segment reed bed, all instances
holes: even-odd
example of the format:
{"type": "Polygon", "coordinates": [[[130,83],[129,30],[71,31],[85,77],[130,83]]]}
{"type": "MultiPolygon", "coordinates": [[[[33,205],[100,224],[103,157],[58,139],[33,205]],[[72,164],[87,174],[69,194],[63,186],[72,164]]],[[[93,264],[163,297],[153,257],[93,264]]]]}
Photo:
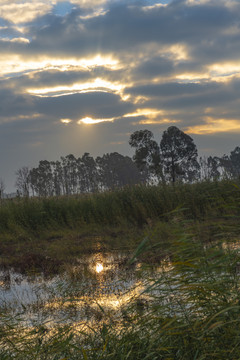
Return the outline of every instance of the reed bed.
{"type": "MultiPolygon", "coordinates": [[[[239,202],[240,188],[237,182],[223,182],[188,185],[146,187],[142,186],[130,187],[107,193],[56,198],[32,199],[19,199],[1,202],[0,213],[0,230],[6,234],[22,233],[29,234],[41,233],[42,229],[71,228],[97,224],[102,227],[111,226],[132,226],[142,229],[142,238],[133,255],[129,266],[140,257],[152,259],[153,254],[158,262],[159,269],[157,278],[147,277],[145,290],[137,297],[133,298],[121,309],[122,317],[111,318],[100,306],[98,320],[93,326],[83,322],[57,325],[53,328],[49,327],[47,321],[27,328],[20,313],[14,316],[7,312],[1,314],[0,325],[0,359],[72,360],[76,359],[147,360],[206,360],[217,359],[240,360],[240,302],[239,298],[240,275],[239,202]]],[[[69,301],[76,296],[73,285],[65,294],[66,299],[61,301],[69,301]]],[[[77,289],[80,283],[76,282],[77,289]]]]}
{"type": "MultiPolygon", "coordinates": [[[[181,220],[181,225],[176,232],[174,237],[168,241],[168,248],[171,253],[171,257],[161,261],[157,279],[149,277],[144,291],[137,297],[132,298],[122,309],[122,317],[111,318],[100,306],[99,311],[103,315],[92,325],[82,322],[56,326],[49,329],[47,321],[30,328],[25,327],[20,314],[14,318],[6,314],[2,314],[0,325],[0,359],[29,359],[44,360],[82,359],[141,360],[153,359],[160,360],[188,360],[193,359],[204,360],[219,359],[238,360],[240,352],[240,336],[239,332],[240,318],[239,288],[240,282],[240,258],[239,239],[231,239],[214,240],[206,245],[196,231],[195,224],[181,220]]],[[[152,237],[158,236],[158,228],[151,230],[139,246],[132,258],[132,263],[141,253],[150,250],[152,237]]],[[[74,295],[73,287],[66,294],[66,300],[71,301],[74,295]]],[[[159,250],[155,243],[154,252],[159,250]]]]}
{"type": "Polygon", "coordinates": [[[181,184],[173,186],[169,185],[147,186],[142,185],[122,188],[109,192],[68,196],[41,198],[18,198],[10,200],[2,200],[0,204],[0,232],[26,231],[39,232],[44,229],[48,229],[64,227],[72,228],[86,224],[100,224],[101,226],[108,225],[112,226],[116,225],[129,224],[140,226],[148,223],[149,219],[155,220],[160,218],[166,220],[171,219],[171,212],[181,209],[185,218],[202,220],[210,216],[223,216],[239,214],[240,207],[239,204],[239,182],[223,181],[219,182],[204,182],[193,184],[181,184]]]}

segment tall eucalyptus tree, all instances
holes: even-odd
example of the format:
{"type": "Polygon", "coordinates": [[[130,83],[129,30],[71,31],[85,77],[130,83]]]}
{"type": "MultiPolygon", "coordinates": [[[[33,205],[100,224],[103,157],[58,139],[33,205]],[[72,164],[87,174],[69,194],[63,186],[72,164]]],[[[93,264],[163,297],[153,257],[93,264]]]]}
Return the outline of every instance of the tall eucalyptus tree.
{"type": "Polygon", "coordinates": [[[164,132],[160,144],[160,148],[162,159],[163,168],[164,174],[167,180],[173,183],[177,181],[181,181],[192,182],[199,178],[199,173],[200,167],[197,159],[198,155],[197,148],[193,141],[193,139],[175,126],[171,126],[164,132]]]}

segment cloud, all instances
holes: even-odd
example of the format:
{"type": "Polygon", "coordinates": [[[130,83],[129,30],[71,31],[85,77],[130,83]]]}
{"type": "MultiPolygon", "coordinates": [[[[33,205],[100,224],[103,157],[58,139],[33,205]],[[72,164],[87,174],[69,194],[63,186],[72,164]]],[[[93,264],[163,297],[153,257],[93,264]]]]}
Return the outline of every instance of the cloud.
{"type": "Polygon", "coordinates": [[[166,57],[160,56],[156,56],[146,60],[142,60],[140,63],[136,65],[131,74],[137,78],[140,78],[146,80],[144,81],[157,77],[164,77],[168,76],[174,72],[174,64],[172,60],[166,57]]]}
{"type": "MultiPolygon", "coordinates": [[[[51,158],[75,151],[89,151],[96,154],[116,149],[128,155],[131,150],[127,144],[129,136],[135,130],[149,128],[159,134],[172,124],[177,124],[180,128],[193,134],[198,140],[199,147],[206,150],[214,146],[218,149],[232,145],[230,139],[236,131],[239,136],[240,76],[240,2],[230,0],[173,0],[169,1],[149,0],[134,1],[122,0],[22,0],[0,0],[0,109],[1,139],[11,153],[10,143],[1,138],[8,136],[11,141],[15,141],[14,149],[28,159],[51,158]],[[229,145],[220,144],[225,135],[229,145]],[[91,125],[81,122],[85,118],[91,125]],[[32,155],[28,155],[30,146],[32,155]]],[[[12,154],[11,163],[16,163],[12,154]]]]}
{"type": "Polygon", "coordinates": [[[29,113],[34,112],[34,105],[31,97],[21,94],[13,92],[11,89],[6,88],[2,88],[0,91],[0,107],[1,111],[0,116],[0,120],[1,122],[1,118],[9,118],[18,116],[23,115],[29,115],[29,113]]]}
{"type": "Polygon", "coordinates": [[[57,118],[68,118],[78,120],[85,117],[102,118],[107,118],[118,117],[123,115],[128,112],[133,110],[134,108],[132,104],[121,100],[120,96],[114,94],[101,92],[88,92],[90,93],[85,93],[63,96],[47,98],[43,98],[35,97],[35,110],[40,113],[53,116],[57,118]]]}
{"type": "Polygon", "coordinates": [[[192,134],[212,134],[221,133],[232,132],[236,132],[240,133],[240,123],[239,119],[214,119],[209,117],[205,119],[205,124],[192,126],[187,128],[185,132],[192,134]]]}
{"type": "Polygon", "coordinates": [[[5,0],[0,2],[0,16],[16,24],[32,21],[37,17],[45,14],[50,11],[52,7],[50,1],[25,1],[20,3],[17,1],[12,1],[10,2],[5,0]]]}

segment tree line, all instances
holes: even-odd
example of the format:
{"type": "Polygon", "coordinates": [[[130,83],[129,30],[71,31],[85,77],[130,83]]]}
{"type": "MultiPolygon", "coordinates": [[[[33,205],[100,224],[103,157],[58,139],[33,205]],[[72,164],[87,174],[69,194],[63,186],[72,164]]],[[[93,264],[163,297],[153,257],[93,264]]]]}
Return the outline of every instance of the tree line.
{"type": "Polygon", "coordinates": [[[193,182],[207,180],[213,181],[223,179],[232,179],[240,177],[240,147],[237,146],[229,155],[224,155],[220,157],[215,156],[203,157],[198,158],[198,151],[193,139],[175,126],[171,126],[167,130],[163,132],[162,138],[159,145],[154,139],[153,134],[150,130],[142,130],[134,132],[130,137],[129,145],[135,149],[135,153],[133,159],[141,171],[146,171],[148,179],[157,178],[159,182],[167,183],[184,182],[192,183],[193,182]]]}
{"type": "Polygon", "coordinates": [[[50,196],[69,195],[81,193],[89,193],[98,191],[102,191],[124,186],[130,184],[135,184],[147,181],[130,157],[115,153],[105,154],[101,157],[93,158],[89,153],[85,153],[82,157],[77,158],[71,154],[65,157],[61,157],[60,161],[54,161],[40,160],[38,167],[30,169],[27,167],[23,167],[17,170],[16,175],[16,187],[20,196],[50,196]]]}
{"type": "Polygon", "coordinates": [[[16,171],[16,188],[19,195],[24,196],[51,196],[68,195],[108,190],[127,185],[143,183],[168,183],[185,182],[192,183],[197,181],[208,180],[212,181],[224,178],[235,178],[240,176],[240,147],[236,147],[230,154],[222,157],[198,157],[198,152],[193,140],[190,136],[174,126],[170,126],[163,134],[159,145],[154,139],[153,133],[148,130],[135,131],[130,137],[129,144],[135,151],[132,159],[116,152],[99,156],[95,160],[88,152],[78,158],[71,154],[64,157],[57,161],[40,160],[38,167],[32,168],[24,166],[16,171]]]}

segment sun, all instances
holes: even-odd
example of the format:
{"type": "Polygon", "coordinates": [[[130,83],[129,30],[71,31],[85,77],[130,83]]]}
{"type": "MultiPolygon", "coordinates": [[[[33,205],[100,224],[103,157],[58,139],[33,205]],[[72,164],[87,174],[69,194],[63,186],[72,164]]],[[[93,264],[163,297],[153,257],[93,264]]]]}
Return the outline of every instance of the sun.
{"type": "Polygon", "coordinates": [[[89,117],[85,117],[77,121],[79,122],[76,123],[81,124],[86,124],[88,125],[95,124],[103,122],[112,122],[117,118],[109,118],[95,119],[91,117],[87,116],[89,117]]]}
{"type": "Polygon", "coordinates": [[[103,271],[103,265],[101,263],[97,263],[96,266],[96,272],[99,273],[103,271]]]}
{"type": "Polygon", "coordinates": [[[94,124],[99,123],[105,121],[102,119],[94,119],[90,117],[84,117],[86,118],[82,118],[79,122],[86,124],[94,124]]]}

